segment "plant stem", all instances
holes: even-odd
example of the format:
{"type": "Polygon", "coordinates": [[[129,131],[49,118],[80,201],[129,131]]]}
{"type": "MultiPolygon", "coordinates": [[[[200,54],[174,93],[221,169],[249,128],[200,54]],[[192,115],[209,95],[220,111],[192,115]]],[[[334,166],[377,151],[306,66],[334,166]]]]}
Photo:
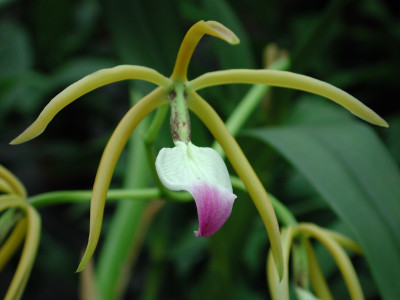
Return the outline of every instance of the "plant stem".
{"type": "MultiPolygon", "coordinates": [[[[92,195],[92,190],[74,190],[72,191],[63,191],[49,192],[28,198],[28,202],[34,207],[39,208],[45,206],[68,203],[81,202],[90,202],[92,195]]],[[[154,199],[160,197],[160,191],[156,188],[142,188],[140,189],[115,189],[109,190],[107,195],[107,199],[112,201],[124,199],[154,199]]]]}
{"type": "Polygon", "coordinates": [[[144,135],[143,139],[144,139],[145,144],[149,144],[154,143],[160,130],[164,120],[167,114],[169,107],[168,105],[163,105],[157,109],[156,113],[147,131],[144,135]]]}
{"type": "Polygon", "coordinates": [[[148,130],[144,136],[144,141],[146,152],[147,160],[152,177],[156,185],[160,191],[162,195],[167,195],[168,191],[161,182],[158,177],[155,167],[155,160],[156,158],[154,152],[154,143],[168,111],[168,106],[164,105],[158,109],[156,113],[148,130]]]}

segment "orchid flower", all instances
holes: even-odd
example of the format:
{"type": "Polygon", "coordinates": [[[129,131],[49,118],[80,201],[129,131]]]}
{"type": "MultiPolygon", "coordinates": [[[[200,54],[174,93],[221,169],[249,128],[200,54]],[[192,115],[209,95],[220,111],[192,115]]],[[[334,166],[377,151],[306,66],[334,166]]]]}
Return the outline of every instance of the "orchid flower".
{"type": "Polygon", "coordinates": [[[272,205],[264,188],[239,146],[215,111],[196,91],[209,86],[237,83],[260,84],[291,88],[310,92],[323,96],[343,106],[362,119],[381,126],[388,126],[386,122],[370,109],[349,94],[331,85],[309,77],[289,72],[272,70],[230,70],[211,72],[189,81],[186,76],[189,62],[195,48],[202,37],[206,34],[219,38],[231,44],[238,44],[239,40],[234,33],[220,23],[213,21],[200,21],[189,29],[180,47],[174,69],[169,79],[156,71],[145,67],[124,65],[98,71],[81,79],[58,94],[44,109],[35,122],[10,143],[17,144],[33,138],[40,134],[59,111],[81,96],[101,86],[114,82],[129,79],[145,80],[159,86],[130,109],[117,126],[106,147],[100,162],[93,188],[89,237],[87,249],[78,268],[79,272],[85,267],[95,250],[99,238],[106,197],[114,169],[121,153],[132,132],[143,118],[158,107],[170,103],[171,107],[171,130],[175,148],[171,149],[162,149],[157,157],[156,168],[161,181],[167,188],[174,190],[187,190],[194,196],[197,205],[200,227],[197,236],[208,236],[218,230],[229,216],[235,196],[232,191],[225,165],[212,149],[195,147],[190,141],[190,127],[188,108],[199,117],[222,147],[233,168],[242,180],[254,203],[267,229],[276,268],[281,279],[284,269],[279,227],[272,205]]]}
{"type": "Polygon", "coordinates": [[[227,169],[222,159],[214,149],[210,148],[203,148],[193,145],[190,140],[190,121],[183,87],[179,87],[170,97],[171,109],[171,118],[170,122],[172,138],[175,144],[175,148],[163,148],[158,154],[155,165],[159,177],[164,186],[171,190],[178,191],[184,190],[190,192],[196,202],[200,229],[194,233],[196,237],[209,236],[213,234],[223,225],[230,215],[233,203],[236,197],[232,192],[232,187],[227,169]]]}
{"type": "Polygon", "coordinates": [[[291,254],[294,256],[292,262],[292,267],[294,270],[297,266],[305,263],[295,259],[296,255],[305,255],[301,260],[305,259],[306,262],[299,273],[294,272],[295,291],[298,299],[333,299],[332,295],[313,249],[310,239],[314,238],[326,248],[334,260],[343,276],[344,281],[346,285],[352,300],[363,300],[364,298],[360,283],[350,258],[345,249],[359,255],[363,255],[363,250],[359,244],[347,237],[339,233],[325,229],[313,224],[305,223],[297,223],[288,226],[282,229],[282,242],[285,264],[285,269],[284,276],[282,280],[276,274],[271,252],[269,253],[267,263],[268,283],[272,300],[289,300],[289,259],[291,254]],[[304,249],[305,253],[301,253],[302,249],[298,247],[300,242],[299,239],[304,239],[304,249]],[[317,297],[315,297],[309,290],[310,283],[317,297]]]}
{"type": "Polygon", "coordinates": [[[19,263],[4,299],[8,300],[21,298],[29,277],[35,259],[39,244],[41,227],[41,220],[39,215],[35,208],[26,201],[27,194],[25,188],[19,180],[7,169],[0,165],[0,192],[4,194],[0,194],[0,212],[7,210],[1,215],[0,222],[0,256],[0,272],[10,259],[17,251],[20,246],[25,239],[19,263]],[[20,216],[15,219],[15,212],[22,212],[20,216]],[[1,242],[5,239],[4,243],[1,242]]]}

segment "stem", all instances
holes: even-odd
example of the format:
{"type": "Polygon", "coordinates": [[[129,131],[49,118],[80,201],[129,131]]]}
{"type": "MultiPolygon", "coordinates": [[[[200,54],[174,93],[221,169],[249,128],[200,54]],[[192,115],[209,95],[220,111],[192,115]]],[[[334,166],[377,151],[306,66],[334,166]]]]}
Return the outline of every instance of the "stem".
{"type": "MultiPolygon", "coordinates": [[[[30,197],[28,199],[29,204],[36,208],[40,208],[46,206],[61,204],[85,202],[90,201],[93,193],[92,190],[75,190],[71,191],[61,191],[49,192],[30,197]]],[[[107,194],[107,200],[111,201],[124,200],[138,200],[136,199],[150,200],[162,197],[162,194],[158,188],[154,187],[152,188],[124,189],[110,189],[107,194]]],[[[192,196],[186,192],[179,192],[169,191],[167,200],[175,202],[188,202],[192,200],[192,196]]]]}
{"type": "Polygon", "coordinates": [[[278,223],[272,205],[264,188],[236,141],[229,132],[221,119],[211,106],[196,93],[190,92],[188,100],[189,107],[200,119],[207,127],[223,148],[229,160],[246,187],[265,225],[270,239],[272,251],[280,279],[282,278],[284,270],[282,248],[278,223]]]}
{"type": "Polygon", "coordinates": [[[161,196],[166,196],[169,192],[169,191],[161,182],[158,176],[157,172],[155,168],[155,161],[156,159],[153,147],[155,143],[145,143],[146,155],[146,160],[148,163],[150,170],[151,176],[154,182],[161,194],[161,196]]]}
{"type": "MultiPolygon", "coordinates": [[[[45,206],[68,203],[83,202],[90,201],[93,193],[91,190],[75,190],[73,191],[61,191],[49,192],[28,198],[28,202],[34,207],[39,208],[45,206]]],[[[160,191],[156,188],[144,188],[140,189],[117,189],[109,190],[107,194],[107,200],[112,200],[110,201],[125,199],[148,199],[146,200],[154,199],[160,197],[160,191]]]]}
{"type": "Polygon", "coordinates": [[[171,110],[170,124],[171,134],[174,143],[180,141],[184,142],[186,145],[191,139],[190,121],[189,114],[187,104],[187,99],[183,84],[176,84],[173,90],[169,94],[169,98],[171,110]]]}
{"type": "MultiPolygon", "coordinates": [[[[145,300],[150,300],[162,298],[163,297],[156,297],[159,295],[162,285],[164,276],[167,270],[167,263],[168,259],[166,258],[167,246],[166,240],[169,240],[166,233],[169,229],[169,226],[165,226],[161,229],[159,228],[156,232],[152,232],[152,235],[149,236],[147,240],[149,248],[146,254],[148,257],[148,261],[146,273],[146,281],[143,286],[141,296],[136,299],[145,300]]],[[[146,225],[149,226],[152,219],[165,202],[161,202],[153,201],[146,212],[148,216],[146,225]]]]}
{"type": "Polygon", "coordinates": [[[163,105],[157,109],[156,113],[149,128],[145,134],[144,135],[143,139],[146,145],[147,144],[154,143],[160,130],[168,111],[169,107],[168,105],[163,105]]]}
{"type": "Polygon", "coordinates": [[[163,123],[168,111],[169,106],[165,105],[158,109],[147,132],[144,135],[144,144],[145,144],[147,160],[149,164],[151,174],[153,179],[159,190],[162,195],[167,195],[169,191],[166,189],[159,179],[155,167],[155,156],[153,148],[154,148],[154,144],[163,123]]]}

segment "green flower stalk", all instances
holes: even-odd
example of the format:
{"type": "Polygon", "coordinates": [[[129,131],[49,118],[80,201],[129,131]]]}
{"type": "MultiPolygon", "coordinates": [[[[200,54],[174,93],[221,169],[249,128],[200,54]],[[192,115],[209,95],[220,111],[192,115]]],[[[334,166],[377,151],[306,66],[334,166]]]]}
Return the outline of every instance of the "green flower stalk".
{"type": "Polygon", "coordinates": [[[343,91],[329,84],[306,76],[283,71],[261,70],[228,70],[207,73],[193,80],[187,80],[187,71],[192,54],[203,35],[207,34],[221,39],[233,45],[239,43],[237,36],[222,24],[214,21],[200,21],[191,28],[185,36],[178,53],[176,63],[169,79],[154,70],[139,66],[119,66],[114,68],[101,70],[85,77],[68,87],[51,100],[41,113],[35,122],[10,143],[18,144],[29,140],[39,135],[59,111],[81,96],[103,85],[122,80],[135,79],[151,82],[158,86],[153,92],[143,98],[131,108],[119,123],[106,146],[97,171],[91,202],[89,239],[86,251],[77,271],[81,271],[89,261],[95,250],[99,238],[107,193],[115,167],[120,155],[132,132],[143,118],[155,109],[163,105],[171,104],[171,134],[176,147],[171,149],[162,149],[156,161],[157,172],[162,183],[169,189],[189,191],[195,199],[199,217],[200,228],[196,235],[205,236],[212,234],[220,228],[229,216],[235,196],[232,192],[232,186],[224,163],[213,149],[193,146],[190,141],[191,134],[188,108],[198,116],[211,132],[223,149],[233,167],[243,182],[262,218],[268,233],[278,278],[283,278],[285,267],[279,228],[275,214],[267,193],[239,146],[213,108],[197,94],[198,90],[211,86],[234,83],[249,84],[264,84],[301,90],[323,96],[343,106],[359,117],[374,124],[387,127],[387,123],[375,113],[355,98],[343,91]],[[183,182],[176,182],[175,178],[180,178],[183,182]]]}

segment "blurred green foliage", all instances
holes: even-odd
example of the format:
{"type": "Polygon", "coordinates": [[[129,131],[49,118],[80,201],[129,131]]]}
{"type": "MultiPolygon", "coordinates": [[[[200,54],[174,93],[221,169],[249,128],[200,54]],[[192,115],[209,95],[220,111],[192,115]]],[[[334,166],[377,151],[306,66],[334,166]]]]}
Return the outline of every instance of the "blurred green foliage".
{"type": "MultiPolygon", "coordinates": [[[[60,113],[41,137],[21,146],[8,146],[9,141],[31,123],[47,102],[63,88],[93,71],[119,64],[137,64],[155,68],[166,76],[171,72],[180,43],[186,30],[199,19],[217,20],[233,30],[242,41],[235,48],[215,39],[204,38],[196,50],[189,69],[190,78],[212,70],[232,68],[263,68],[263,49],[269,42],[287,50],[292,60],[292,69],[331,83],[349,92],[383,116],[391,126],[388,130],[362,124],[347,113],[309,98],[298,92],[274,89],[247,124],[246,128],[257,128],[238,139],[265,186],[287,205],[301,221],[313,222],[328,228],[337,228],[353,237],[366,248],[366,262],[358,258],[353,261],[360,276],[367,299],[395,299],[398,288],[394,287],[400,265],[387,269],[390,261],[399,262],[399,202],[400,124],[399,102],[392,98],[399,94],[398,73],[400,66],[400,21],[398,7],[391,1],[367,0],[306,1],[212,0],[186,1],[83,0],[77,1],[53,0],[2,0],[0,7],[0,162],[15,173],[26,185],[30,195],[53,190],[90,189],[103,148],[113,129],[129,105],[129,87],[145,93],[152,87],[139,82],[113,84],[90,93],[60,113]],[[329,150],[320,152],[311,146],[316,140],[329,150]],[[248,135],[256,135],[274,148],[253,139],[248,135]],[[314,165],[318,157],[322,162],[314,165]]],[[[193,239],[193,231],[197,226],[194,204],[167,203],[154,220],[128,282],[124,299],[266,299],[265,263],[268,242],[262,223],[247,195],[239,194],[230,219],[216,235],[208,239],[193,239]]],[[[78,299],[78,276],[74,272],[87,239],[88,221],[88,204],[50,207],[41,210],[44,231],[37,259],[23,299],[78,299]]],[[[243,86],[209,88],[202,93],[225,120],[249,87],[243,86]]],[[[348,297],[341,278],[322,249],[318,254],[325,272],[339,300],[348,297]]],[[[212,143],[211,134],[192,116],[192,136],[195,144],[205,146],[212,143]]],[[[16,258],[0,274],[0,296],[5,291],[16,265],[16,258]]],[[[115,187],[122,185],[127,160],[122,157],[113,181],[115,187]]],[[[167,121],[157,142],[157,148],[172,145],[167,121]]],[[[105,238],[114,210],[114,205],[108,205],[103,233],[105,238]]]]}

